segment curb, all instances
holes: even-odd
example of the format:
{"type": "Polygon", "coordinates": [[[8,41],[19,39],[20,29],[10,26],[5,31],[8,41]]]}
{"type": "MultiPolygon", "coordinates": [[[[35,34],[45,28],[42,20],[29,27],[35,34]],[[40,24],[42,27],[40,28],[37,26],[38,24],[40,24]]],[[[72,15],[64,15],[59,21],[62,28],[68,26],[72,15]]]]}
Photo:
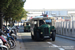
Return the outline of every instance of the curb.
{"type": "Polygon", "coordinates": [[[75,38],[71,37],[69,37],[62,35],[58,35],[58,34],[55,36],[59,37],[71,40],[75,41],[75,38]]]}

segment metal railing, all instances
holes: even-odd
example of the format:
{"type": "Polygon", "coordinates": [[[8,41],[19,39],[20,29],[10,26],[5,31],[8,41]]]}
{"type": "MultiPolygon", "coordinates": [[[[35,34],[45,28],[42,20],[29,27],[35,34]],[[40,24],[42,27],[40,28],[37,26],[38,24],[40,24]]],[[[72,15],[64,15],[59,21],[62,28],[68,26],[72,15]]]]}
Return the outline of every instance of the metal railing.
{"type": "Polygon", "coordinates": [[[56,31],[57,34],[68,36],[75,37],[75,21],[67,21],[63,22],[57,22],[55,23],[56,31]]]}

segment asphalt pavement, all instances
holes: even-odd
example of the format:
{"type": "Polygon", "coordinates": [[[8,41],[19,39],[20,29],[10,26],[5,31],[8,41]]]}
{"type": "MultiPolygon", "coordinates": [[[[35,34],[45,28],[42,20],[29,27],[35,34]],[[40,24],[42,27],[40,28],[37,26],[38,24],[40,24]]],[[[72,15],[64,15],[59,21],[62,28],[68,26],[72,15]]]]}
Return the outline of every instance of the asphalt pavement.
{"type": "MultiPolygon", "coordinates": [[[[21,31],[19,29],[19,32],[17,34],[16,46],[14,49],[10,49],[13,50],[25,50],[25,47],[23,41],[21,37],[21,32],[20,34],[21,31]]],[[[20,28],[21,30],[21,27],[20,28]]]]}
{"type": "Polygon", "coordinates": [[[51,39],[50,39],[43,41],[35,41],[31,39],[31,33],[29,32],[23,32],[23,29],[25,28],[21,27],[20,26],[19,33],[16,34],[18,35],[17,44],[16,42],[17,46],[12,50],[75,50],[75,41],[68,39],[67,39],[60,37],[56,36],[56,40],[55,41],[51,41],[51,39]]]}

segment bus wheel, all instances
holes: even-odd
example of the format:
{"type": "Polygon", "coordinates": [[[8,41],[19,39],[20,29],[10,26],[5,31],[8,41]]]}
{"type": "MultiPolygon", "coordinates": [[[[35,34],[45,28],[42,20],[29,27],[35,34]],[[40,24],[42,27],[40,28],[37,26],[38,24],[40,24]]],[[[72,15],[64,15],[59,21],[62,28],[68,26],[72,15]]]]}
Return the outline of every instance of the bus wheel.
{"type": "Polygon", "coordinates": [[[40,40],[40,36],[38,32],[36,32],[35,39],[36,40],[38,40],[36,41],[40,40]]]}
{"type": "Polygon", "coordinates": [[[56,33],[54,31],[52,34],[52,41],[55,41],[55,37],[56,33]]]}

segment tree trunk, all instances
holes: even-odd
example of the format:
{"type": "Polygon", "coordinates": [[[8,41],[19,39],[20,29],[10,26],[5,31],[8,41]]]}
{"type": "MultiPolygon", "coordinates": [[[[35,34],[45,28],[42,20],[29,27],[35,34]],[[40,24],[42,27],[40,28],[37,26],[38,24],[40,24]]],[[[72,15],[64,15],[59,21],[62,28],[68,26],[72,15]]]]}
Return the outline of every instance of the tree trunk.
{"type": "Polygon", "coordinates": [[[14,26],[14,21],[12,19],[12,26],[14,26]]]}
{"type": "Polygon", "coordinates": [[[19,25],[19,20],[18,22],[18,27],[19,25]]]}
{"type": "Polygon", "coordinates": [[[0,29],[2,29],[3,23],[3,18],[1,10],[0,12],[0,29]]]}
{"type": "Polygon", "coordinates": [[[10,16],[8,19],[8,20],[10,26],[11,21],[10,20],[10,16]]]}
{"type": "Polygon", "coordinates": [[[6,28],[7,26],[7,19],[6,21],[6,28]]]}

